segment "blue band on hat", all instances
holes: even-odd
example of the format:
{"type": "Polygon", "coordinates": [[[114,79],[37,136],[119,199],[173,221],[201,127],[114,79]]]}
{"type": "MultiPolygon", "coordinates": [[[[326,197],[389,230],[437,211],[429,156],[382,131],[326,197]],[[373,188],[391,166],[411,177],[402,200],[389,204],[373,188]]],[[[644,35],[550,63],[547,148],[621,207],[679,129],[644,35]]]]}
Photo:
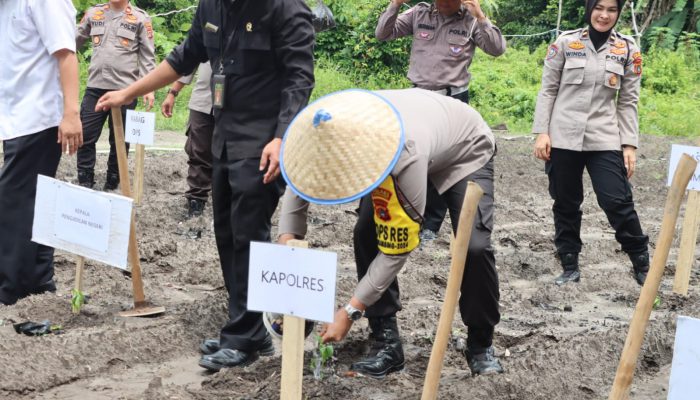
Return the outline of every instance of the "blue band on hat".
{"type": "MultiPolygon", "coordinates": [[[[297,114],[288,127],[283,138],[280,154],[280,167],[282,176],[292,191],[301,198],[311,203],[326,205],[332,205],[348,203],[361,198],[369,194],[375,189],[390,175],[398,161],[405,144],[405,130],[403,121],[400,114],[394,105],[384,97],[375,92],[363,89],[348,89],[329,94],[318,99],[306,107],[309,107],[327,97],[350,91],[358,91],[367,93],[375,96],[379,98],[387,104],[395,114],[400,126],[400,137],[396,152],[392,160],[385,170],[375,182],[359,193],[345,198],[335,199],[323,199],[315,198],[304,193],[297,189],[288,176],[286,170],[284,162],[284,154],[286,142],[290,129],[294,124],[296,119],[301,115],[303,111],[297,114]]],[[[315,128],[317,126],[316,121],[319,117],[319,123],[330,120],[332,117],[326,110],[321,109],[316,112],[313,122],[315,128]],[[324,119],[323,114],[327,115],[327,119],[324,119]]],[[[352,171],[347,172],[352,174],[352,171]]]]}

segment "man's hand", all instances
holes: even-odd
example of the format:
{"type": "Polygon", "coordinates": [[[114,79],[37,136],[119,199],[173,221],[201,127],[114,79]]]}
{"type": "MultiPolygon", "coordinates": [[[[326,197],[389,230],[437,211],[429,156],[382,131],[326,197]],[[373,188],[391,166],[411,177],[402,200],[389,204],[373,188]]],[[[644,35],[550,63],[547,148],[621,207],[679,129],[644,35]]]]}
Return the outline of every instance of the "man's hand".
{"type": "Polygon", "coordinates": [[[153,107],[155,100],[155,96],[153,92],[152,92],[143,96],[143,100],[146,107],[146,111],[150,111],[153,107]]]}
{"type": "Polygon", "coordinates": [[[636,148],[632,146],[623,146],[623,153],[624,165],[627,172],[627,178],[630,179],[633,175],[635,171],[636,165],[636,148]]]}
{"type": "Polygon", "coordinates": [[[343,340],[351,328],[353,321],[348,318],[348,315],[344,308],[339,308],[334,315],[334,322],[330,324],[324,324],[324,325],[320,333],[323,343],[336,342],[343,340]]]}
{"type": "Polygon", "coordinates": [[[480,21],[486,18],[484,13],[481,8],[479,0],[462,0],[462,5],[466,7],[470,14],[478,20],[480,21]]]}
{"type": "Polygon", "coordinates": [[[96,104],[95,110],[96,112],[105,111],[110,111],[111,108],[118,107],[131,103],[133,99],[126,96],[126,90],[119,90],[105,93],[98,101],[96,104]]]}
{"type": "Polygon", "coordinates": [[[537,136],[536,141],[534,148],[534,154],[536,158],[546,161],[550,161],[551,149],[551,139],[547,133],[542,133],[537,136]]]}
{"type": "Polygon", "coordinates": [[[263,183],[266,184],[275,180],[280,175],[279,162],[282,139],[278,138],[275,138],[264,147],[260,161],[260,166],[259,170],[262,171],[267,170],[263,178],[263,183]]]}
{"type": "Polygon", "coordinates": [[[71,155],[75,154],[78,148],[82,146],[83,142],[83,138],[82,125],[78,111],[68,113],[64,113],[62,120],[58,128],[58,134],[57,143],[61,143],[62,152],[67,155],[71,155]]]}
{"type": "Polygon", "coordinates": [[[166,97],[161,106],[161,112],[163,116],[167,118],[171,118],[174,107],[175,101],[175,96],[171,93],[169,92],[166,96],[166,97]]]}

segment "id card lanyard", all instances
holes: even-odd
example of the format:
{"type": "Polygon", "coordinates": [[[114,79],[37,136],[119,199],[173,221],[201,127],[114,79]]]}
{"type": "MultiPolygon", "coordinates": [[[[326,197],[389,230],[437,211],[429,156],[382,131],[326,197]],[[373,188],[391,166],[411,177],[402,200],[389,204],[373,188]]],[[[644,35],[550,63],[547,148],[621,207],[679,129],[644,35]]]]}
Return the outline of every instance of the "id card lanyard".
{"type": "MultiPolygon", "coordinates": [[[[221,18],[221,26],[219,30],[220,50],[220,56],[218,73],[213,75],[212,79],[213,83],[213,108],[219,109],[223,109],[225,105],[226,76],[224,73],[224,55],[227,47],[224,41],[225,21],[225,15],[223,2],[228,0],[220,0],[219,7],[221,18]]],[[[229,38],[229,44],[233,42],[237,32],[239,23],[248,4],[247,0],[240,10],[240,15],[234,23],[232,32],[229,38]]]]}

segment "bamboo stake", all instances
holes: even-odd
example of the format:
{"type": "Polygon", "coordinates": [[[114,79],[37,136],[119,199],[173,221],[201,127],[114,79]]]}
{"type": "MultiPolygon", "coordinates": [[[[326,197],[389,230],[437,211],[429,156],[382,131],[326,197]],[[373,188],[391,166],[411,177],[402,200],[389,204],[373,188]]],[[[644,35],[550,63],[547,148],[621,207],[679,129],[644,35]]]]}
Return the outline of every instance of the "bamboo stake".
{"type": "Polygon", "coordinates": [[[645,332],[651,312],[661,281],[673,238],[677,219],[680,207],[687,185],[696,168],[697,162],[685,153],[679,161],[666,201],[662,225],[650,269],[635,309],[616,374],[613,386],[609,396],[609,400],[627,400],[645,332]]]}
{"type": "Polygon", "coordinates": [[[134,200],[136,205],[141,205],[143,199],[144,187],[144,180],[145,158],[145,145],[141,144],[136,144],[135,161],[134,186],[134,200]]]}
{"type": "Polygon", "coordinates": [[[691,189],[688,195],[683,223],[680,246],[674,281],[673,292],[684,296],[688,295],[690,276],[695,256],[696,243],[700,221],[700,192],[691,189]]]}
{"type": "Polygon", "coordinates": [[[475,182],[469,182],[461,210],[456,238],[456,242],[451,247],[452,258],[448,281],[436,335],[425,379],[422,400],[437,400],[439,382],[454,315],[464,271],[472,229],[479,201],[483,195],[483,190],[475,182]]]}

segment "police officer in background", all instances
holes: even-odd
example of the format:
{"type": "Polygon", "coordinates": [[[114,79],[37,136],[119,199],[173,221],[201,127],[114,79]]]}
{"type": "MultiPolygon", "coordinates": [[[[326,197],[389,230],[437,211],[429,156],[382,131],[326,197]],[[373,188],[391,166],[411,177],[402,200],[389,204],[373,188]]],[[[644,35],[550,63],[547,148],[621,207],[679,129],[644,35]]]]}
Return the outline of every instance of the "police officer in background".
{"type": "MultiPolygon", "coordinates": [[[[499,56],[506,51],[506,42],[499,29],[491,23],[482,10],[479,0],[436,0],[431,4],[422,2],[399,15],[400,7],[409,0],[391,0],[387,9],[380,17],[375,33],[378,40],[383,41],[396,39],[408,35],[413,36],[408,77],[415,87],[426,89],[469,103],[469,93],[468,88],[471,75],[468,70],[477,47],[492,56],[499,56]]],[[[445,216],[447,205],[429,181],[428,188],[428,199],[421,239],[428,240],[435,238],[445,216]]]]}
{"type": "Polygon", "coordinates": [[[549,179],[549,193],[554,201],[553,208],[555,232],[555,243],[563,271],[554,281],[559,285],[580,281],[579,256],[582,246],[580,234],[582,215],[581,206],[584,197],[582,177],[584,168],[588,171],[597,200],[615,231],[615,237],[631,260],[634,280],[640,285],[644,284],[649,268],[648,237],[643,231],[634,206],[632,190],[629,180],[635,171],[639,129],[637,108],[641,86],[642,64],[641,52],[632,37],[621,34],[614,29],[624,4],[624,0],[587,0],[585,18],[589,25],[579,30],[563,32],[550,47],[544,63],[541,89],[538,96],[533,123],[533,133],[538,134],[534,148],[534,155],[545,162],[545,170],[549,179]]]}
{"type": "MultiPolygon", "coordinates": [[[[188,217],[194,217],[201,216],[211,190],[212,161],[211,146],[215,122],[212,106],[211,80],[212,70],[210,64],[206,62],[201,64],[198,69],[197,79],[189,101],[189,116],[186,133],[187,139],[185,146],[185,150],[188,156],[188,170],[187,183],[189,188],[185,195],[187,201],[188,217]]],[[[171,117],[176,98],[184,86],[191,83],[194,73],[174,82],[161,106],[161,112],[167,118],[171,117]]]]}
{"type": "Polygon", "coordinates": [[[274,353],[272,341],[263,324],[261,313],[247,311],[248,269],[250,241],[269,241],[272,217],[285,186],[284,181],[279,178],[279,155],[282,136],[294,117],[306,104],[314,85],[313,66],[314,33],[311,12],[303,0],[200,0],[188,37],[150,74],[123,90],[106,94],[96,103],[99,110],[130,103],[134,98],[170,84],[182,76],[191,74],[200,63],[210,61],[213,71],[212,84],[215,125],[212,147],[213,158],[212,191],[215,235],[224,279],[229,295],[229,319],[222,329],[219,340],[207,340],[202,344],[200,366],[214,371],[227,367],[243,367],[255,361],[261,355],[274,353]]]}
{"type": "MultiPolygon", "coordinates": [[[[109,137],[110,149],[104,190],[115,190],[119,183],[119,177],[112,117],[110,110],[95,112],[95,105],[98,99],[108,91],[122,89],[144,76],[155,67],[154,41],[152,24],[146,12],[130,4],[129,0],[110,0],[109,3],[99,4],[88,9],[78,26],[76,38],[77,49],[81,49],[89,39],[92,43],[93,49],[89,69],[87,86],[82,102],[80,115],[84,130],[84,145],[77,153],[78,184],[91,189],[94,185],[94,171],[96,159],[96,143],[101,134],[105,120],[109,118],[109,137]]],[[[124,123],[127,109],[134,109],[138,103],[135,99],[121,109],[124,123]]],[[[154,98],[153,93],[147,93],[144,98],[148,111],[153,106],[154,98]]]]}

